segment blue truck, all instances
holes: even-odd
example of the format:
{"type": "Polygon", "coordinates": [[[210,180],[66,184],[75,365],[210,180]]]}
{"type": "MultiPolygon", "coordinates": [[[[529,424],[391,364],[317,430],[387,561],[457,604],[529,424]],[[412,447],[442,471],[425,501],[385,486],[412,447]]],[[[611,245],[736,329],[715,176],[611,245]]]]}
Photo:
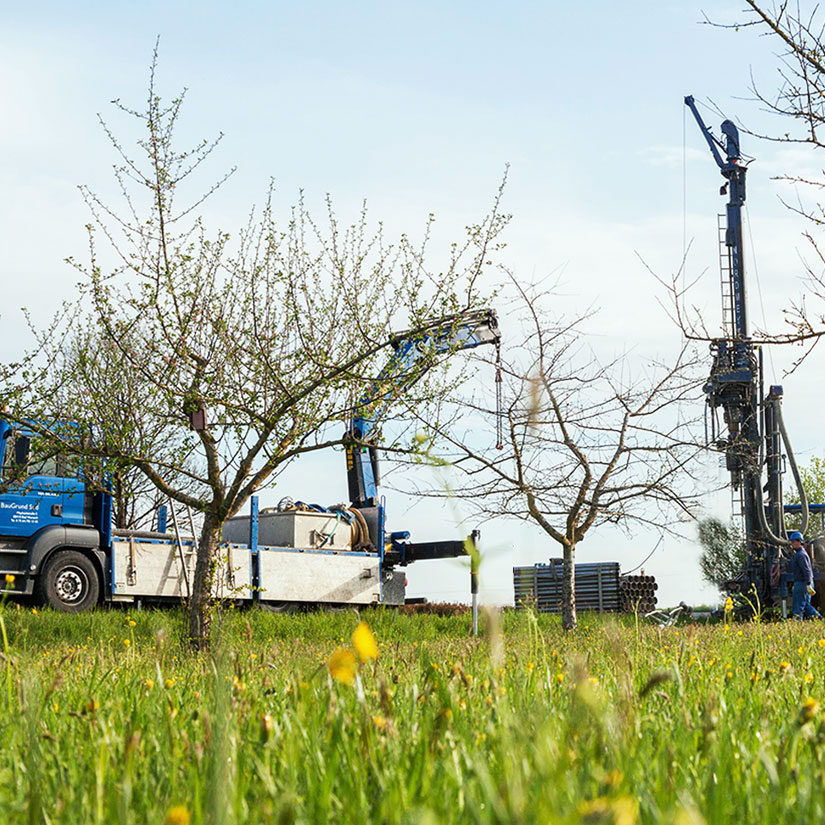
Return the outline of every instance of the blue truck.
{"type": "MultiPolygon", "coordinates": [[[[390,361],[356,405],[347,432],[345,452],[351,504],[327,508],[289,503],[259,513],[257,497],[251,499],[249,513],[228,519],[224,526],[219,566],[213,582],[213,595],[219,599],[276,606],[316,604],[352,605],[377,603],[404,604],[406,579],[403,568],[414,561],[464,555],[464,540],[411,543],[408,531],[387,531],[385,504],[379,492],[378,432],[377,423],[394,399],[440,359],[455,352],[488,344],[499,345],[500,335],[495,311],[479,310],[439,319],[422,328],[394,336],[390,361]]],[[[112,494],[86,485],[79,459],[55,454],[38,444],[38,428],[31,423],[0,420],[0,448],[3,457],[0,481],[0,586],[6,594],[29,596],[62,612],[87,611],[99,603],[174,602],[188,597],[196,559],[196,536],[168,530],[163,507],[154,531],[114,529],[112,494]]]]}

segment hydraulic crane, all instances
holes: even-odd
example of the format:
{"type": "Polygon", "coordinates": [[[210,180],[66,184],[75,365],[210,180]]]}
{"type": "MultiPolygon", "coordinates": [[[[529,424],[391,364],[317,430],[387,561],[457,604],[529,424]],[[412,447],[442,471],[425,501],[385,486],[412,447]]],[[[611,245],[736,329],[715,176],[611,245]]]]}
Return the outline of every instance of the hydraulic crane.
{"type": "Polygon", "coordinates": [[[782,487],[783,443],[802,501],[803,533],[807,526],[808,513],[807,501],[782,418],[781,405],[783,389],[774,384],[763,399],[763,377],[762,350],[752,341],[748,325],[742,222],[742,208],[745,202],[747,164],[741,156],[738,128],[731,120],[724,120],[721,129],[724,140],[717,138],[705,124],[691,95],[683,99],[694,117],[725,180],[719,194],[730,196],[726,206],[724,243],[726,248],[727,289],[723,289],[723,300],[730,303],[723,308],[730,319],[724,336],[711,341],[712,368],[704,389],[711,420],[711,445],[724,453],[733,491],[740,498],[746,549],[746,565],[737,578],[728,584],[731,590],[757,596],[763,605],[775,602],[779,580],[780,548],[789,543],[785,532],[782,487]],[[722,411],[724,430],[717,424],[717,412],[722,411]],[[768,483],[762,483],[763,466],[768,483]]]}
{"type": "MultiPolygon", "coordinates": [[[[380,434],[376,422],[382,418],[393,401],[417,381],[442,358],[453,353],[489,344],[499,347],[501,337],[496,312],[490,308],[465,312],[439,318],[421,327],[396,334],[392,341],[393,352],[388,362],[356,404],[347,434],[349,439],[345,449],[349,495],[352,507],[360,511],[370,527],[370,535],[383,535],[383,508],[380,503],[379,490],[380,477],[377,441],[380,434]]],[[[391,560],[405,564],[416,560],[464,555],[464,542],[444,541],[411,544],[408,531],[391,532],[391,560]]],[[[496,374],[497,395],[500,390],[500,375],[496,374]]]]}

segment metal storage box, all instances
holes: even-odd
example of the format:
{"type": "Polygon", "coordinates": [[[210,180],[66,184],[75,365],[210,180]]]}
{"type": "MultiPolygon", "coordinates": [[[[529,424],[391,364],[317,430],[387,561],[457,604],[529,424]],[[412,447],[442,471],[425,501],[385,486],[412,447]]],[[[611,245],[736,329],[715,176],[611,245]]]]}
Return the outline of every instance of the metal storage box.
{"type": "MultiPolygon", "coordinates": [[[[309,549],[347,550],[351,548],[352,529],[349,524],[334,513],[325,513],[309,511],[264,512],[259,515],[258,545],[266,547],[279,547],[309,549]]],[[[225,521],[223,528],[223,540],[233,543],[245,544],[249,542],[250,516],[237,516],[225,521]]]]}

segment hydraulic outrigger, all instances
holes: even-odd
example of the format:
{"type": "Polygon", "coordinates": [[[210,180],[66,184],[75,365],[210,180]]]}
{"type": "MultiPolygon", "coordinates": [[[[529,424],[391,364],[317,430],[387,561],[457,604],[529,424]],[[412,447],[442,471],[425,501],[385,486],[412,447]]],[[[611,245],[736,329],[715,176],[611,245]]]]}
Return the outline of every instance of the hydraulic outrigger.
{"type": "Polygon", "coordinates": [[[746,554],[745,568],[728,585],[730,591],[758,597],[762,605],[774,604],[779,593],[780,577],[780,548],[789,544],[786,536],[782,488],[783,442],[800,496],[804,532],[808,522],[808,507],[805,493],[782,418],[782,386],[772,385],[764,398],[762,351],[751,339],[748,325],[741,209],[745,202],[747,165],[741,157],[738,128],[731,120],[724,120],[721,126],[724,142],[713,135],[699,114],[692,95],[683,99],[697,122],[725,181],[719,193],[730,195],[726,207],[725,236],[729,289],[723,291],[723,300],[731,302],[724,308],[730,319],[723,336],[713,340],[710,345],[713,362],[704,390],[711,421],[710,445],[724,453],[734,494],[740,496],[746,554]],[[717,413],[721,409],[725,430],[718,424],[717,413]],[[763,466],[767,484],[762,483],[763,466]]]}

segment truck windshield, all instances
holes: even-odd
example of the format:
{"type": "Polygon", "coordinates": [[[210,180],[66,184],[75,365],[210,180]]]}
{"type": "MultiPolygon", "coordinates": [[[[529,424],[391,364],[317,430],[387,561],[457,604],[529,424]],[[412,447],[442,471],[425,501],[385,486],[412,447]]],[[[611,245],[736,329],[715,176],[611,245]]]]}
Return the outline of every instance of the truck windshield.
{"type": "Polygon", "coordinates": [[[3,461],[3,480],[12,483],[34,476],[42,476],[74,478],[78,477],[79,463],[77,457],[68,457],[56,452],[54,446],[36,436],[15,432],[6,439],[3,461]]]}

